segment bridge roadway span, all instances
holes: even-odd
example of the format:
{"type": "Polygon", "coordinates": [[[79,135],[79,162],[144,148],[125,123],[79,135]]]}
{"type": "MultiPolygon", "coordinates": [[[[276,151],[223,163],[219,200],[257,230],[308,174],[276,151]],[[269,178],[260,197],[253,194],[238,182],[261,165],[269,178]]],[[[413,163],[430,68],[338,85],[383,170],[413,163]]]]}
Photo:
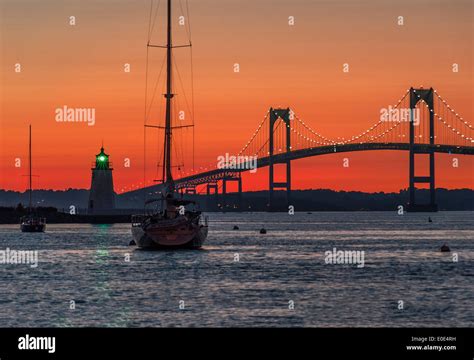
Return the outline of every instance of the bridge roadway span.
{"type": "MultiPolygon", "coordinates": [[[[272,157],[274,164],[283,163],[289,160],[295,160],[315,156],[348,152],[378,150],[394,150],[409,151],[409,143],[359,143],[355,144],[332,145],[310,148],[275,154],[272,157]]],[[[250,170],[248,167],[244,169],[216,169],[185,177],[180,178],[175,180],[177,188],[184,187],[187,185],[198,185],[220,180],[227,177],[235,177],[238,173],[250,170]]],[[[433,145],[427,144],[415,144],[414,147],[417,152],[429,154],[429,152],[470,155],[474,155],[474,146],[433,145]]],[[[270,156],[257,158],[257,168],[268,166],[270,162],[270,156]]]]}

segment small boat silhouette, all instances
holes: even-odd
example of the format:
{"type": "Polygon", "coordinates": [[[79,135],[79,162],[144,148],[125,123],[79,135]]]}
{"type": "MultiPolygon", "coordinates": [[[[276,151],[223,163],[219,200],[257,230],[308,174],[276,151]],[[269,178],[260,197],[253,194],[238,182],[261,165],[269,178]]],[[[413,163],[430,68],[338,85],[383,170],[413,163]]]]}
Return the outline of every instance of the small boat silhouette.
{"type": "Polygon", "coordinates": [[[46,228],[46,218],[38,216],[35,212],[32,203],[32,148],[32,141],[31,124],[29,127],[29,190],[28,188],[29,195],[29,199],[28,214],[20,218],[21,224],[20,228],[22,232],[44,232],[46,228]]]}

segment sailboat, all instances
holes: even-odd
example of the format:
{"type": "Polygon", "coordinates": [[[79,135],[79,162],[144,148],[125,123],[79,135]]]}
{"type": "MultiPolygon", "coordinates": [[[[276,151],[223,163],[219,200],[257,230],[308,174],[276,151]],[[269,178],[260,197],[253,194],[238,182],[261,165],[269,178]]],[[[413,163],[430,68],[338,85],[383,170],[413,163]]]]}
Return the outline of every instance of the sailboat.
{"type": "Polygon", "coordinates": [[[142,249],[168,249],[181,248],[200,249],[208,236],[208,220],[197,208],[197,204],[191,201],[178,198],[172,174],[172,157],[172,132],[174,128],[172,124],[172,100],[174,95],[172,91],[172,48],[172,35],[171,0],[167,0],[167,43],[165,47],[167,52],[166,94],[164,94],[166,101],[163,153],[163,181],[160,199],[151,199],[145,203],[161,202],[161,209],[148,214],[132,216],[132,235],[137,246],[142,249]]]}
{"type": "Polygon", "coordinates": [[[44,232],[46,228],[46,219],[38,216],[34,214],[32,203],[32,149],[31,128],[31,124],[29,127],[29,198],[28,215],[22,217],[20,221],[21,221],[21,232],[44,232]]]}

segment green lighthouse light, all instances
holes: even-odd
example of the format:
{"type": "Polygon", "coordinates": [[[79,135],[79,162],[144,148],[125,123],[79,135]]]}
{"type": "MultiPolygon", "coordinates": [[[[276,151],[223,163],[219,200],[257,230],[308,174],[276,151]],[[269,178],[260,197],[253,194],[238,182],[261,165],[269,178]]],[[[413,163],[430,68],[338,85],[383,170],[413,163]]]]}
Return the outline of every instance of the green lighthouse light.
{"type": "Polygon", "coordinates": [[[96,155],[96,161],[95,168],[98,169],[109,169],[109,155],[105,153],[104,149],[102,146],[100,153],[96,155]]]}

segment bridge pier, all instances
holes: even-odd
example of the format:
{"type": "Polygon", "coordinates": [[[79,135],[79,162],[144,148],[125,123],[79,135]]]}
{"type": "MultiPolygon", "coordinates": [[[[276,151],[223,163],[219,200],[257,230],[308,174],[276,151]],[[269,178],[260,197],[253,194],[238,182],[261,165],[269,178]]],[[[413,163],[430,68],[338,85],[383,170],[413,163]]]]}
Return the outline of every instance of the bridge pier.
{"type": "Polygon", "coordinates": [[[269,202],[268,207],[269,211],[274,211],[274,189],[286,189],[286,194],[287,206],[289,206],[291,201],[291,161],[289,158],[283,162],[286,166],[286,182],[274,182],[274,162],[273,158],[274,150],[274,126],[277,121],[280,120],[284,122],[286,127],[286,151],[288,154],[291,150],[291,135],[290,112],[290,108],[284,109],[276,109],[270,108],[269,115],[270,113],[269,124],[269,202]]]}
{"type": "Polygon", "coordinates": [[[435,153],[432,147],[429,151],[429,176],[415,176],[415,154],[426,154],[426,152],[420,152],[415,149],[415,131],[414,112],[419,101],[423,101],[428,105],[429,111],[429,143],[433,146],[434,144],[435,133],[434,128],[434,102],[433,100],[434,92],[433,88],[427,89],[418,89],[410,88],[410,112],[409,135],[409,202],[407,208],[408,211],[415,212],[427,211],[432,212],[438,211],[438,207],[436,203],[435,194],[435,153]],[[416,202],[415,192],[416,192],[416,183],[429,183],[430,200],[428,204],[420,204],[416,202]]]}
{"type": "Polygon", "coordinates": [[[210,199],[211,193],[213,190],[214,202],[214,207],[217,208],[218,200],[218,186],[217,182],[213,182],[211,183],[207,183],[206,190],[207,188],[206,197],[206,204],[208,209],[211,209],[210,199]]]}
{"type": "Polygon", "coordinates": [[[195,195],[197,194],[196,187],[194,184],[193,186],[189,186],[185,188],[185,194],[188,195],[195,195]]]}
{"type": "Polygon", "coordinates": [[[238,208],[241,209],[242,207],[242,182],[241,175],[240,172],[238,178],[234,177],[225,177],[222,179],[223,183],[223,207],[225,210],[227,203],[226,204],[227,187],[227,182],[236,181],[238,182],[238,208]]]}

